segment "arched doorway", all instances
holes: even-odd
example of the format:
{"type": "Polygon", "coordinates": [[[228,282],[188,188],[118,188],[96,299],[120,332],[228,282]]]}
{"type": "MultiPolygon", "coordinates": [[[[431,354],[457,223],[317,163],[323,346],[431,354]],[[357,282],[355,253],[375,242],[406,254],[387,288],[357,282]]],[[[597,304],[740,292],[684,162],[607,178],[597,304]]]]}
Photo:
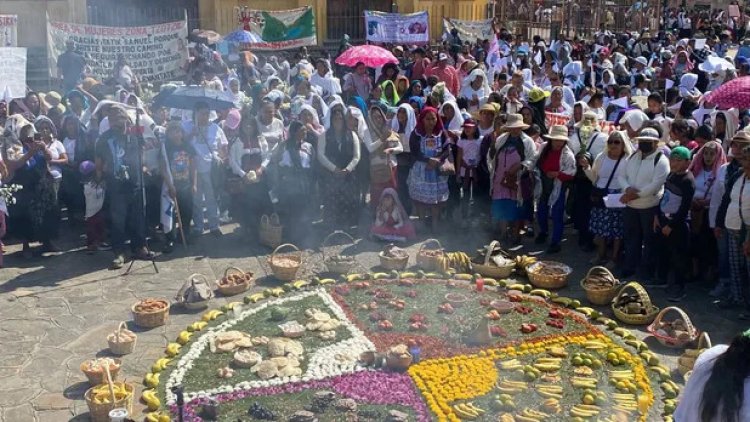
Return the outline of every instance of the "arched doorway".
{"type": "Polygon", "coordinates": [[[364,0],[360,1],[344,0],[327,0],[327,35],[329,40],[340,40],[346,33],[353,39],[362,39],[365,37],[364,16],[364,11],[367,10],[390,12],[391,8],[392,0],[364,0]]]}

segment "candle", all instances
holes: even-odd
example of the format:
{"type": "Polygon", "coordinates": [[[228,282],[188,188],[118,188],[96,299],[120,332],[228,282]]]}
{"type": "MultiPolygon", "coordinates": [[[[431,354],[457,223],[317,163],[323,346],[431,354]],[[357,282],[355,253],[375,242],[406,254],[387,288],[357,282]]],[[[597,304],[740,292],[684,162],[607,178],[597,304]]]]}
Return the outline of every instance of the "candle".
{"type": "Polygon", "coordinates": [[[484,290],[484,280],[481,278],[477,278],[476,281],[476,291],[480,292],[484,290]]]}

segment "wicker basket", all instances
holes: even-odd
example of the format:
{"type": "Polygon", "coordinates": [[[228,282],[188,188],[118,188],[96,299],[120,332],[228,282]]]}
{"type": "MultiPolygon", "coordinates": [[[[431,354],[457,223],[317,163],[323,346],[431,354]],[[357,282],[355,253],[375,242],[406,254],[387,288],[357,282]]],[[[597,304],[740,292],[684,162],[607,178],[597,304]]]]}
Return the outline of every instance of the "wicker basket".
{"type": "Polygon", "coordinates": [[[132,406],[133,408],[134,386],[128,383],[120,383],[127,393],[125,398],[118,400],[114,400],[114,384],[107,368],[104,376],[105,380],[102,384],[109,386],[110,396],[113,400],[111,403],[98,403],[94,401],[93,392],[98,386],[88,389],[85,393],[84,397],[89,409],[89,414],[91,422],[110,422],[109,413],[110,411],[117,408],[125,408],[132,417],[133,413],[132,406]]]}
{"type": "Polygon", "coordinates": [[[166,306],[159,310],[151,312],[137,312],[136,307],[140,301],[132,305],[131,309],[133,316],[134,322],[137,326],[145,328],[152,328],[165,325],[168,320],[170,307],[169,301],[165,299],[152,299],[164,302],[166,306]]]}
{"type": "Polygon", "coordinates": [[[272,270],[275,277],[282,281],[290,281],[294,280],[302,262],[302,255],[299,249],[295,245],[289,244],[282,244],[275,248],[271,255],[268,259],[268,263],[272,270]],[[291,254],[285,254],[283,258],[290,260],[295,265],[289,266],[281,266],[278,261],[281,257],[277,256],[277,252],[284,247],[290,247],[294,249],[295,253],[291,254]]]}
{"type": "Polygon", "coordinates": [[[238,273],[242,277],[246,279],[242,282],[237,284],[223,284],[219,281],[216,282],[217,289],[222,295],[227,296],[232,296],[247,291],[251,285],[253,281],[252,277],[253,273],[249,273],[250,276],[249,281],[246,276],[248,274],[239,269],[235,267],[228,267],[225,271],[224,278],[227,278],[230,274],[230,272],[238,273]]]}
{"type": "Polygon", "coordinates": [[[279,216],[275,213],[269,215],[262,215],[260,223],[259,236],[259,242],[264,245],[270,248],[275,248],[282,244],[283,232],[283,227],[280,223],[279,216]]]}
{"type": "Polygon", "coordinates": [[[567,279],[572,272],[572,269],[568,266],[559,262],[549,261],[539,261],[527,267],[527,276],[530,282],[534,287],[548,289],[558,289],[567,285],[567,279]],[[552,275],[536,273],[535,269],[543,265],[557,266],[563,270],[561,273],[552,275]]]}
{"type": "Polygon", "coordinates": [[[86,369],[86,364],[88,360],[81,363],[80,369],[84,374],[87,378],[89,383],[93,386],[106,383],[107,381],[107,376],[106,372],[109,372],[112,379],[116,379],[120,371],[122,363],[121,359],[113,359],[115,366],[111,371],[108,367],[104,367],[105,371],[94,371],[86,369]]]}
{"type": "Polygon", "coordinates": [[[133,352],[137,341],[137,335],[131,331],[127,329],[127,326],[125,322],[120,322],[118,329],[109,335],[114,337],[114,341],[108,337],[108,343],[111,353],[118,355],[126,355],[133,352]],[[128,341],[120,341],[120,334],[124,332],[132,336],[134,340],[128,341]]]}
{"type": "MultiPolygon", "coordinates": [[[[686,356],[687,350],[678,359],[678,369],[685,379],[686,383],[689,376],[688,374],[693,370],[695,362],[700,355],[700,353],[694,356],[686,356]]],[[[707,349],[712,347],[712,342],[707,332],[703,332],[699,335],[696,348],[694,349],[699,351],[703,349],[707,349]]]]}
{"type": "Polygon", "coordinates": [[[650,324],[658,314],[660,310],[659,308],[653,305],[647,292],[638,282],[630,282],[623,286],[611,303],[611,308],[617,319],[625,323],[632,325],[643,325],[650,324]],[[619,298],[630,289],[634,290],[640,297],[645,308],[649,310],[646,315],[640,314],[628,314],[624,312],[617,307],[615,305],[619,298]]]}
{"type": "MultiPolygon", "coordinates": [[[[182,297],[178,299],[181,300],[180,304],[185,308],[189,310],[197,310],[204,309],[208,307],[212,296],[213,296],[213,292],[211,290],[211,297],[199,301],[191,302],[184,301],[182,297]]],[[[204,274],[195,273],[190,276],[188,280],[190,281],[192,287],[195,288],[196,282],[202,282],[206,284],[206,286],[210,288],[210,283],[208,279],[204,274]]]]}
{"type": "Polygon", "coordinates": [[[350,240],[350,244],[354,244],[354,238],[344,231],[336,230],[325,238],[321,246],[321,251],[323,255],[325,265],[330,273],[347,274],[353,269],[356,264],[356,260],[352,257],[352,259],[347,261],[332,261],[333,255],[326,258],[325,248],[328,247],[327,241],[337,235],[346,237],[350,240]]]}
{"type": "Polygon", "coordinates": [[[382,250],[379,254],[380,264],[384,269],[389,270],[394,270],[401,271],[405,269],[408,265],[409,256],[407,254],[405,257],[397,258],[389,257],[385,255],[382,250]]]}
{"type": "Polygon", "coordinates": [[[441,258],[444,256],[442,244],[436,239],[428,239],[422,243],[416,256],[416,264],[425,271],[436,271],[442,269],[441,258]],[[438,252],[435,256],[431,256],[424,253],[428,250],[438,252]],[[428,244],[432,246],[432,249],[427,249],[428,244]]]}
{"type": "Polygon", "coordinates": [[[499,266],[491,265],[490,262],[491,256],[495,246],[499,245],[499,242],[493,240],[487,248],[484,259],[483,264],[472,263],[472,267],[473,271],[482,275],[482,276],[500,279],[509,277],[512,273],[516,266],[516,262],[515,261],[505,266],[499,266]]]}
{"type": "Polygon", "coordinates": [[[684,348],[687,344],[696,340],[700,334],[691,321],[688,315],[683,310],[678,307],[671,306],[665,308],[657,315],[652,323],[648,326],[647,331],[657,339],[660,343],[666,347],[677,348],[684,348]],[[686,328],[689,338],[683,339],[679,339],[664,335],[658,334],[659,324],[667,313],[671,311],[678,314],[685,322],[686,328]]]}
{"type": "Polygon", "coordinates": [[[613,300],[622,284],[621,284],[619,280],[615,279],[615,283],[610,289],[591,289],[586,287],[585,283],[588,279],[592,271],[596,269],[602,270],[612,275],[610,271],[605,267],[592,267],[587,273],[586,277],[581,280],[580,284],[586,295],[589,302],[595,305],[607,305],[613,300]]]}
{"type": "Polygon", "coordinates": [[[405,356],[400,356],[390,353],[386,353],[386,365],[390,368],[394,370],[406,370],[410,366],[413,361],[413,357],[411,355],[405,356]]]}

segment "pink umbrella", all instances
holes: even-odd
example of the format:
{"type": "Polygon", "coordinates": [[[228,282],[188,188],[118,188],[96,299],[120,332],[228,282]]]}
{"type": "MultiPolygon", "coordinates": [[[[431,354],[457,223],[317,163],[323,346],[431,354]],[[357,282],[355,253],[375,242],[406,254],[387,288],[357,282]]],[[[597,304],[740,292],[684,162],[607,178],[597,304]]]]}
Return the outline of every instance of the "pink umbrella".
{"type": "Polygon", "coordinates": [[[750,108],[750,77],[747,76],[734,79],[722,85],[704,97],[706,102],[715,105],[720,108],[725,109],[733,108],[744,109],[750,108]]]}
{"type": "Polygon", "coordinates": [[[349,67],[354,67],[358,63],[363,63],[366,67],[374,68],[382,66],[388,63],[393,63],[398,64],[398,59],[389,51],[381,47],[373,45],[358,45],[350,48],[334,60],[337,64],[349,67]]]}

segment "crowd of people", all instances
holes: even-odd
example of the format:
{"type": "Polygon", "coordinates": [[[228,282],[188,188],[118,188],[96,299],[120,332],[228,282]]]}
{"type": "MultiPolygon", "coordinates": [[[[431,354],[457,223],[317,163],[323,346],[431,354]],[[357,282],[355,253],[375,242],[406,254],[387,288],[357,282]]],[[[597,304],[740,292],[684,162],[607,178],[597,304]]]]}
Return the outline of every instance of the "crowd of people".
{"type": "MultiPolygon", "coordinates": [[[[206,233],[221,237],[220,225],[234,219],[251,239],[257,239],[261,215],[277,212],[290,242],[305,240],[314,221],[331,228],[350,228],[369,216],[371,237],[389,241],[406,241],[420,232],[439,233],[449,226],[488,228],[511,249],[533,241],[550,255],[561,251],[565,225],[573,223],[579,248],[592,254],[591,263],[618,269],[625,279],[638,275],[647,285],[667,287],[671,302],[684,299],[688,282],[716,283],[711,293],[721,308],[736,309],[740,318],[749,318],[750,235],[745,222],[749,218],[750,138],[748,109],[718,108],[705,101],[705,94],[750,71],[750,39],[736,39],[737,33],[719,19],[695,28],[614,34],[602,29],[590,41],[561,35],[558,40],[524,40],[498,27],[495,40],[462,40],[455,31],[437,46],[391,46],[397,61],[372,70],[360,62],[352,68],[342,68],[325,55],[314,59],[304,48],[286,56],[244,51],[225,58],[202,43],[192,45],[184,83],[219,90],[234,107],[217,109],[199,100],[188,110],[166,108],[142,85],[123,57],[107,81],[86,76],[86,61],[71,42],[59,62],[62,92],[30,92],[23,98],[0,104],[0,119],[5,128],[0,171],[4,183],[23,187],[0,214],[0,228],[23,242],[23,256],[33,256],[32,242],[41,242],[41,251],[54,251],[63,213],[72,224],[85,222],[88,251],[113,248],[117,269],[125,263],[127,246],[138,260],[154,256],[145,243],[158,229],[165,233],[164,252],[170,252],[182,232],[189,242],[206,233]],[[170,227],[162,227],[163,195],[171,199],[176,212],[170,227]],[[726,56],[733,41],[741,45],[734,57],[726,56]]],[[[171,84],[161,85],[162,94],[176,88],[171,84]]]]}

